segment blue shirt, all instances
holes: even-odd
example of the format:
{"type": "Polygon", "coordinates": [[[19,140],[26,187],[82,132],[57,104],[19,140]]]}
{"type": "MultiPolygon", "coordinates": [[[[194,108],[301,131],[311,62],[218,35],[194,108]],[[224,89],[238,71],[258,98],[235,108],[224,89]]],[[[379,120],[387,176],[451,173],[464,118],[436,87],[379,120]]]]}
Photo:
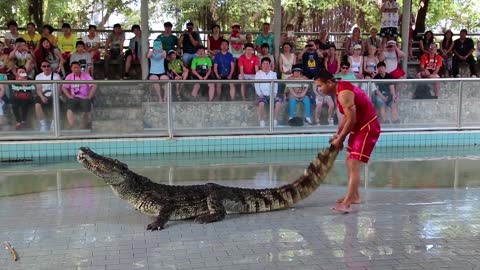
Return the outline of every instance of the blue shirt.
{"type": "Polygon", "coordinates": [[[228,77],[231,71],[231,62],[235,62],[235,58],[233,56],[230,52],[225,53],[227,54],[222,54],[221,52],[216,54],[214,60],[214,64],[218,64],[218,74],[222,76],[223,77],[228,77]]]}
{"type": "Polygon", "coordinates": [[[164,74],[166,73],[165,68],[165,60],[161,52],[156,51],[154,50],[151,59],[150,57],[151,65],[150,70],[150,74],[164,74]]]}

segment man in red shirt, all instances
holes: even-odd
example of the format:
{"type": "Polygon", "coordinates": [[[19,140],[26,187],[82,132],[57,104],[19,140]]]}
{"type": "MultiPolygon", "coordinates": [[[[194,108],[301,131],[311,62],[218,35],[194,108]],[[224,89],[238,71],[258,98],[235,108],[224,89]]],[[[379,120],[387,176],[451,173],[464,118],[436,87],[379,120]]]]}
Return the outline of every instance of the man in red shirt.
{"type": "MultiPolygon", "coordinates": [[[[260,63],[259,59],[254,53],[254,47],[253,43],[246,43],[244,47],[244,53],[240,56],[238,60],[239,72],[239,80],[254,80],[255,76],[259,69],[260,63]]],[[[241,94],[243,101],[246,101],[245,84],[241,83],[241,94]]]]}
{"type": "MultiPolygon", "coordinates": [[[[420,71],[417,75],[418,78],[440,78],[439,74],[438,76],[439,71],[443,64],[443,60],[441,56],[437,54],[437,47],[435,43],[432,43],[429,48],[429,52],[423,55],[420,60],[420,71]]],[[[436,97],[438,97],[440,87],[438,82],[434,82],[434,92],[436,97]]]]}
{"type": "Polygon", "coordinates": [[[331,209],[343,213],[349,213],[351,210],[351,204],[356,204],[360,203],[359,188],[361,163],[368,163],[370,156],[379,137],[381,128],[376,113],[375,109],[368,96],[364,91],[350,83],[336,79],[327,71],[321,71],[314,77],[314,82],[322,93],[326,95],[336,94],[337,105],[339,110],[344,116],[338,125],[337,132],[330,139],[331,144],[338,149],[342,149],[344,140],[349,135],[346,159],[347,170],[348,174],[348,188],[345,197],[338,199],[337,205],[331,209]]]}

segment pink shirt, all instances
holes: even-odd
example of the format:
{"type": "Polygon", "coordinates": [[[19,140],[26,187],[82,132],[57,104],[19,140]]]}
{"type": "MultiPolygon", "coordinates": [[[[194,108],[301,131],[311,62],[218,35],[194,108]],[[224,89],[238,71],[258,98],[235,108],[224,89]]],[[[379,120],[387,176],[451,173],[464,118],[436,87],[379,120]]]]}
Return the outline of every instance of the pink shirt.
{"type": "MultiPolygon", "coordinates": [[[[84,99],[87,98],[90,92],[90,88],[94,85],[92,84],[64,84],[63,86],[64,88],[69,90],[72,96],[84,99]]],[[[78,76],[73,73],[68,74],[65,79],[66,81],[70,80],[75,81],[90,81],[94,79],[87,73],[83,72],[82,72],[80,76],[78,76]]]]}

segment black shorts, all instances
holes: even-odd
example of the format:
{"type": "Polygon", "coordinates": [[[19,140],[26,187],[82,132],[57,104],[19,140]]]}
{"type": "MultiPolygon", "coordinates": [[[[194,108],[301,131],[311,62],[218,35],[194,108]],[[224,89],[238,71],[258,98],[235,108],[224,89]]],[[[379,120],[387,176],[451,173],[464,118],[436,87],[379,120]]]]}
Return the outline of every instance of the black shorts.
{"type": "Polygon", "coordinates": [[[168,78],[168,75],[166,73],[158,74],[149,73],[149,76],[147,77],[153,76],[151,75],[156,76],[159,78],[162,76],[167,76],[168,78]]]}
{"type": "Polygon", "coordinates": [[[91,104],[92,104],[90,99],[85,99],[75,98],[73,99],[68,99],[66,105],[67,110],[75,111],[79,111],[84,112],[86,113],[91,111],[91,104]]]}
{"type": "Polygon", "coordinates": [[[42,105],[42,107],[51,107],[53,104],[53,97],[47,97],[47,103],[43,103],[40,97],[39,96],[35,96],[34,101],[35,104],[38,103],[42,105]]]}
{"type": "Polygon", "coordinates": [[[380,36],[383,37],[388,37],[386,38],[394,37],[398,37],[398,28],[396,27],[388,27],[386,28],[381,28],[380,32],[380,36]]]}

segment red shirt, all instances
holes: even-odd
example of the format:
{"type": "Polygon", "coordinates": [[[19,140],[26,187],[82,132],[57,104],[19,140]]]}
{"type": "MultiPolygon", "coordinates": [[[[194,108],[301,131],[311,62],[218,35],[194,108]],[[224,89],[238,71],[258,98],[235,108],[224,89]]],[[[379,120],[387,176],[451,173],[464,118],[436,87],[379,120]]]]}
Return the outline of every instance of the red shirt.
{"type": "Polygon", "coordinates": [[[208,38],[210,46],[210,50],[212,51],[216,51],[216,50],[220,51],[221,49],[221,44],[223,40],[223,37],[221,36],[216,40],[212,37],[214,36],[208,36],[208,38]]]}
{"type": "Polygon", "coordinates": [[[249,58],[246,57],[245,54],[242,54],[239,58],[238,62],[238,66],[241,67],[243,66],[244,67],[243,72],[244,70],[244,74],[248,74],[252,75],[256,74],[255,67],[255,66],[259,67],[260,66],[260,62],[258,57],[255,55],[253,55],[249,58]]]}
{"type": "Polygon", "coordinates": [[[441,56],[437,54],[434,55],[434,57],[430,57],[430,55],[431,54],[427,53],[423,55],[420,60],[420,65],[424,67],[424,68],[428,70],[432,70],[432,71],[436,69],[436,67],[441,67],[443,64],[443,60],[441,56]]]}
{"type": "Polygon", "coordinates": [[[357,132],[361,130],[365,126],[377,118],[376,111],[367,94],[362,90],[349,82],[343,81],[339,81],[337,85],[336,98],[339,110],[344,115],[344,111],[342,105],[339,100],[338,95],[343,91],[348,91],[353,92],[354,96],[354,102],[356,109],[356,121],[352,130],[353,132],[357,132]]]}

